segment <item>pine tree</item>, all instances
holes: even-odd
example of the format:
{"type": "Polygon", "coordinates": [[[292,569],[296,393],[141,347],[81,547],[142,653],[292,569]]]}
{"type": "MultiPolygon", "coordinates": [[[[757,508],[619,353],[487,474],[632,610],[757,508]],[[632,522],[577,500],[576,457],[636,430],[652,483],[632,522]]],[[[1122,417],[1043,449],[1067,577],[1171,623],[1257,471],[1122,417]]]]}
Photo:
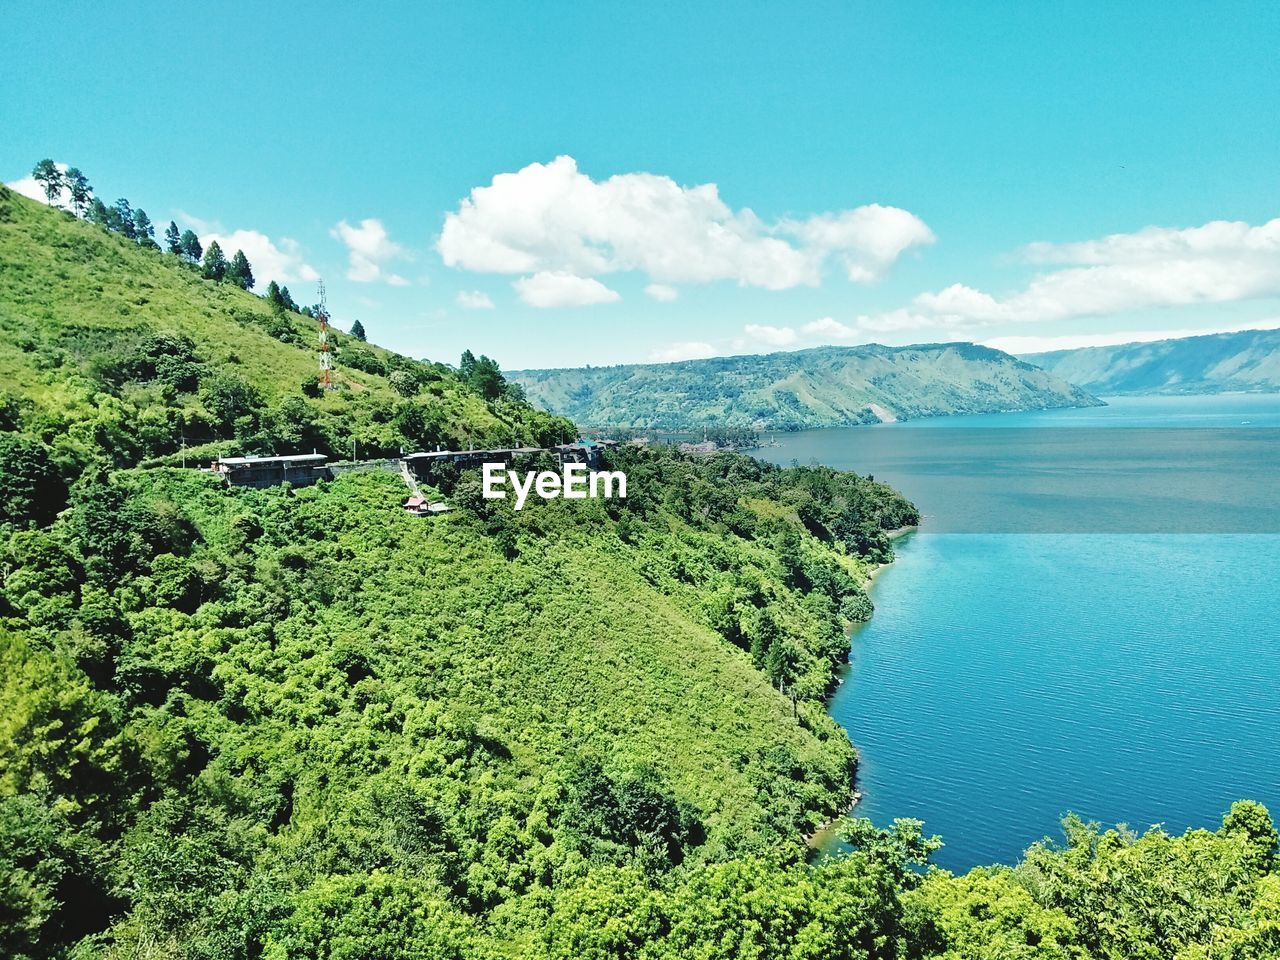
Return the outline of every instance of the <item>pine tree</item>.
{"type": "Polygon", "coordinates": [[[237,249],[226,270],[226,279],[245,290],[251,290],[255,283],[250,264],[242,250],[237,249]]]}
{"type": "Polygon", "coordinates": [[[227,262],[217,241],[212,241],[205,252],[203,262],[203,278],[222,282],[227,272],[227,262]]]}
{"type": "Polygon", "coordinates": [[[101,200],[95,197],[92,200],[89,207],[88,217],[89,221],[105,229],[111,229],[111,212],[101,200]]]}
{"type": "Polygon", "coordinates": [[[191,263],[199,263],[203,255],[203,250],[197,235],[191,229],[184,231],[180,239],[181,243],[182,252],[191,263]]]}
{"type": "Polygon", "coordinates": [[[175,221],[171,221],[164,234],[167,248],[170,253],[177,254],[182,254],[182,240],[175,221]]]}
{"type": "Polygon", "coordinates": [[[127,198],[119,198],[116,202],[114,209],[116,215],[113,219],[112,227],[129,239],[137,239],[133,210],[127,198]]]}
{"type": "Polygon", "coordinates": [[[32,174],[33,178],[43,186],[47,203],[52,206],[56,206],[65,184],[63,175],[53,160],[45,158],[38,162],[33,169],[32,174]]]}
{"type": "Polygon", "coordinates": [[[85,175],[77,168],[69,168],[64,177],[66,185],[70,192],[70,197],[74,213],[78,217],[83,216],[88,209],[92,195],[92,189],[85,175]]]}
{"type": "Polygon", "coordinates": [[[286,309],[295,312],[300,312],[297,304],[292,297],[287,286],[283,286],[280,292],[283,303],[286,309]]]}
{"type": "Polygon", "coordinates": [[[134,237],[141,246],[158,249],[158,245],[154,242],[154,227],[145,211],[140,208],[135,211],[133,217],[134,237]]]}
{"type": "Polygon", "coordinates": [[[476,358],[472,352],[468,349],[463,352],[460,359],[459,371],[463,380],[469,381],[474,373],[476,362],[476,358]]]}
{"type": "Polygon", "coordinates": [[[362,323],[357,318],[354,322],[349,332],[350,336],[362,342],[367,342],[367,335],[362,323]]]}
{"type": "Polygon", "coordinates": [[[274,307],[283,311],[285,307],[280,287],[275,280],[271,280],[268,285],[265,292],[265,299],[274,307]]]}

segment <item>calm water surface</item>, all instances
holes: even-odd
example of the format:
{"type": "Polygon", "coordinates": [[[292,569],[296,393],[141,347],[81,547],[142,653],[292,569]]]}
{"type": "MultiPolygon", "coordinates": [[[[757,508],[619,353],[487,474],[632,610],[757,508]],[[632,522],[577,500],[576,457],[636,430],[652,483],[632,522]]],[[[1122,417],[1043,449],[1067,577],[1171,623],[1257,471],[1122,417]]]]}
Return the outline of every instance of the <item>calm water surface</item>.
{"type": "MultiPolygon", "coordinates": [[[[861,751],[859,812],[885,825],[895,817],[919,817],[947,842],[936,861],[952,870],[995,861],[1014,862],[1025,845],[1057,830],[1057,821],[1069,809],[1091,819],[1143,828],[1156,822],[1173,831],[1216,823],[1232,799],[1253,797],[1280,811],[1280,535],[1153,533],[929,533],[929,523],[897,544],[898,560],[881,574],[873,591],[877,613],[853,638],[851,664],[830,708],[861,751]]],[[[870,430],[908,430],[923,427],[1280,427],[1280,396],[1116,400],[1108,408],[928,421],[870,430]]],[[[817,460],[891,479],[870,456],[863,429],[792,434],[764,452],[778,462],[817,460]]],[[[913,475],[892,477],[939,526],[958,508],[926,464],[912,463],[913,475]]],[[[998,471],[1017,474],[1017,452],[1005,449],[998,471]]]]}

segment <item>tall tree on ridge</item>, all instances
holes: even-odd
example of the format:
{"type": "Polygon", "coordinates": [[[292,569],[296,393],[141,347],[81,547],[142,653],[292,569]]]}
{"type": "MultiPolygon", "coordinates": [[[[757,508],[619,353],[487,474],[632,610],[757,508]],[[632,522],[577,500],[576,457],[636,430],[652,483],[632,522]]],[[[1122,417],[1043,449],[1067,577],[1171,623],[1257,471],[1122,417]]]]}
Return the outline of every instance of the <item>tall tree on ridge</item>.
{"type": "Polygon", "coordinates": [[[133,221],[135,238],[141,246],[159,249],[154,240],[154,226],[144,210],[138,208],[134,213],[133,221]]]}
{"type": "Polygon", "coordinates": [[[506,382],[500,371],[499,364],[482,354],[475,362],[468,380],[471,386],[487,400],[496,400],[502,393],[506,382]]]}
{"type": "Polygon", "coordinates": [[[220,246],[217,241],[212,241],[205,252],[203,262],[203,278],[218,281],[223,281],[227,271],[227,263],[220,246]]]}
{"type": "Polygon", "coordinates": [[[54,161],[47,158],[39,161],[32,170],[32,177],[42,185],[48,205],[57,206],[57,201],[65,184],[62,172],[58,168],[54,161]]]}
{"type": "Polygon", "coordinates": [[[226,270],[226,279],[245,290],[251,290],[255,283],[255,279],[252,273],[251,266],[246,256],[241,249],[237,249],[226,270]]]}
{"type": "Polygon", "coordinates": [[[137,240],[133,211],[129,202],[126,198],[119,198],[114,207],[116,215],[113,219],[113,227],[123,235],[130,239],[137,240]]]}
{"type": "Polygon", "coordinates": [[[204,252],[198,237],[191,229],[184,231],[180,239],[182,252],[190,262],[195,263],[200,262],[204,252]]]}
{"type": "Polygon", "coordinates": [[[356,319],[350,329],[349,333],[353,338],[362,342],[367,342],[367,337],[366,332],[364,327],[360,320],[356,319]]]}
{"type": "Polygon", "coordinates": [[[64,177],[65,183],[70,193],[70,198],[74,212],[77,217],[82,217],[88,209],[92,195],[92,188],[84,174],[77,168],[68,168],[64,177]]]}
{"type": "Polygon", "coordinates": [[[175,221],[171,221],[164,233],[167,250],[171,253],[176,254],[182,254],[182,240],[175,221]]]}
{"type": "Polygon", "coordinates": [[[476,364],[476,359],[472,351],[466,349],[461,356],[459,366],[459,371],[463,380],[470,381],[473,375],[476,364]]]}
{"type": "Polygon", "coordinates": [[[89,221],[105,229],[110,230],[112,223],[111,210],[103,203],[101,199],[94,197],[89,205],[88,218],[89,221]]]}

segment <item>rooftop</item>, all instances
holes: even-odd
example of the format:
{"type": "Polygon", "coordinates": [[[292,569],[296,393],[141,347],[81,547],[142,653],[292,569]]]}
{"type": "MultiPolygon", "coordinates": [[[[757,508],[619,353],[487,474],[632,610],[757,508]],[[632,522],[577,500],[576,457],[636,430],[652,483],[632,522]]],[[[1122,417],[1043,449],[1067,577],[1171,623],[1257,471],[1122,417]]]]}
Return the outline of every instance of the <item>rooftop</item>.
{"type": "Polygon", "coordinates": [[[222,457],[215,460],[219,465],[229,466],[263,465],[281,463],[325,463],[328,459],[326,455],[318,454],[298,454],[296,455],[262,456],[254,457],[222,457]]]}

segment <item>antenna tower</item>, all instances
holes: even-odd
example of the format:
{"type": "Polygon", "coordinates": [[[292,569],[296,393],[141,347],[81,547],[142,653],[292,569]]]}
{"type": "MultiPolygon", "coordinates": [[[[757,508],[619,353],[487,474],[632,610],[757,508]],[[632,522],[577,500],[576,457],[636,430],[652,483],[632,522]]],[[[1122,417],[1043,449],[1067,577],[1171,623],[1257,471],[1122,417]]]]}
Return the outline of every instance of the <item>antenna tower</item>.
{"type": "Polygon", "coordinates": [[[318,284],[319,355],[319,365],[321,385],[321,389],[325,391],[332,389],[331,377],[332,361],[329,342],[329,320],[327,308],[326,294],[324,282],[320,280],[318,284]]]}

